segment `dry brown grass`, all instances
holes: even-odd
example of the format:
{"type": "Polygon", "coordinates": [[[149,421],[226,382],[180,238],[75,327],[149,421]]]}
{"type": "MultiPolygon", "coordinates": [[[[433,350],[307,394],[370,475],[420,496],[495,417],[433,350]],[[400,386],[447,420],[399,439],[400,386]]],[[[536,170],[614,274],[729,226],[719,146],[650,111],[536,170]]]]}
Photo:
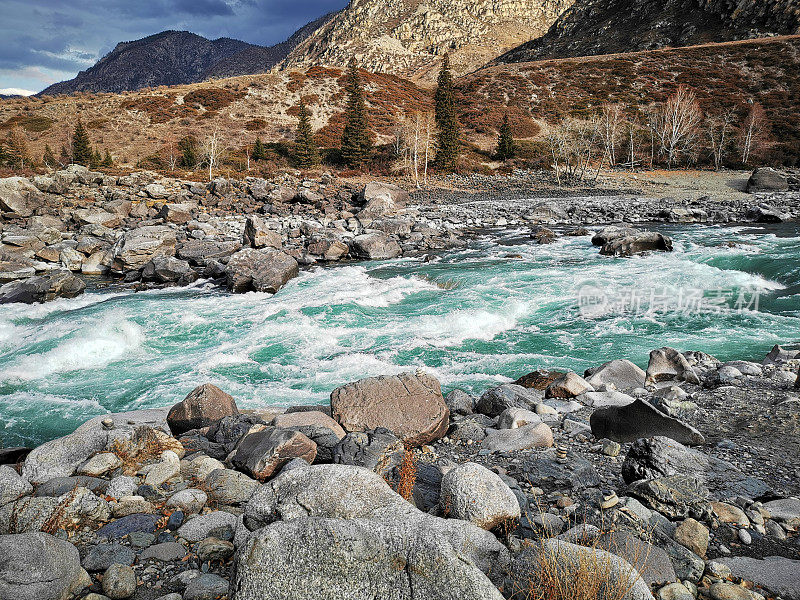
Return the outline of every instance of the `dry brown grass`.
{"type": "Polygon", "coordinates": [[[174,448],[171,444],[166,443],[166,436],[162,437],[158,435],[156,431],[148,427],[139,427],[134,432],[130,440],[115,440],[108,450],[118,456],[122,462],[123,473],[127,475],[134,475],[143,465],[160,459],[161,454],[166,450],[174,448]]]}
{"type": "Polygon", "coordinates": [[[413,450],[407,448],[404,452],[402,460],[399,469],[399,474],[396,488],[396,492],[407,501],[412,501],[414,488],[416,481],[417,470],[415,454],[413,450]]]}

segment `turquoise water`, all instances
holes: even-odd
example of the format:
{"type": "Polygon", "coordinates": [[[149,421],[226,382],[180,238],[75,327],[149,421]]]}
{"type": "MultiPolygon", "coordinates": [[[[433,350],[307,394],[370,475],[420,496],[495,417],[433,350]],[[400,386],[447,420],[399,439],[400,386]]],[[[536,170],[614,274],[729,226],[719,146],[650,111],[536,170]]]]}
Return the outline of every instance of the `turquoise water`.
{"type": "Polygon", "coordinates": [[[233,395],[241,407],[326,402],[331,389],[359,378],[423,367],[438,377],[446,390],[461,387],[476,392],[544,366],[581,370],[623,356],[645,367],[649,350],[665,345],[706,351],[724,359],[762,358],[775,343],[800,343],[800,232],[795,224],[778,228],[658,227],[674,237],[676,252],[625,259],[601,257],[586,237],[563,237],[553,245],[537,246],[521,235],[487,236],[464,250],[445,253],[428,264],[414,258],[307,270],[274,297],[265,294],[227,295],[210,286],[147,292],[95,291],[78,298],[34,306],[0,305],[0,444],[29,445],[72,431],[81,422],[103,412],[172,405],[200,383],[212,382],[233,395]],[[733,305],[713,313],[695,304],[661,307],[657,312],[584,313],[578,300],[588,281],[614,299],[634,289],[657,299],[697,296],[730,298],[733,305]],[[751,311],[737,310],[734,300],[743,290],[751,311]],[[761,288],[757,311],[752,301],[751,287],[761,288]]]}

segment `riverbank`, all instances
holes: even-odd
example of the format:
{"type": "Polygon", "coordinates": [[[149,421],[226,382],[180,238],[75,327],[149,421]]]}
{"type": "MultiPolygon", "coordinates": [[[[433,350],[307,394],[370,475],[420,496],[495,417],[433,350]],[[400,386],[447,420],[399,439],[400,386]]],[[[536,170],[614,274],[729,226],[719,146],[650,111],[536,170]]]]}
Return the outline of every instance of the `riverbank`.
{"type": "Polygon", "coordinates": [[[620,358],[578,374],[558,369],[535,371],[513,383],[489,387],[474,395],[454,389],[443,398],[438,380],[422,371],[352,382],[331,392],[329,405],[239,410],[235,399],[213,385],[201,385],[175,406],[96,417],[68,436],[47,443],[29,453],[2,451],[8,466],[0,467],[0,531],[14,535],[0,536],[1,588],[14,598],[83,598],[90,592],[112,598],[191,600],[224,596],[234,600],[269,597],[306,598],[311,590],[332,589],[328,597],[392,594],[397,597],[528,598],[542,582],[541,561],[561,566],[548,575],[569,584],[586,576],[601,581],[627,581],[625,598],[712,598],[798,597],[800,505],[796,456],[800,452],[798,352],[775,347],[762,361],[720,361],[702,352],[652,351],[645,370],[620,358]],[[354,543],[345,550],[329,543],[330,535],[345,536],[354,543]],[[399,580],[394,569],[401,558],[410,568],[399,580]],[[370,578],[360,577],[360,563],[370,561],[370,578]],[[753,592],[737,584],[741,580],[757,582],[753,592]],[[583,555],[579,569],[565,557],[583,555]]]}

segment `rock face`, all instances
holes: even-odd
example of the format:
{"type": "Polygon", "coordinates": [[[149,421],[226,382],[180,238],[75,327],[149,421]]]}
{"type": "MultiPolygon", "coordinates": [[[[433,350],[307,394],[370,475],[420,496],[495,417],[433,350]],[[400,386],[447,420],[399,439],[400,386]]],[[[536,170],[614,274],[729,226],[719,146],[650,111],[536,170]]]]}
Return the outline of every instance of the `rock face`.
{"type": "Polygon", "coordinates": [[[449,423],[449,411],[444,401],[439,383],[435,378],[423,373],[398,375],[364,379],[338,388],[331,393],[331,414],[347,432],[362,431],[383,427],[393,432],[410,445],[422,445],[441,438],[446,434],[449,423]]]}
{"type": "Polygon", "coordinates": [[[0,598],[19,600],[67,600],[92,582],[88,575],[81,566],[78,551],[71,543],[56,538],[46,533],[37,532],[17,535],[0,535],[0,598]]]}
{"type": "Polygon", "coordinates": [[[611,406],[597,410],[589,417],[593,435],[598,439],[607,438],[620,442],[631,442],[644,437],[665,436],[684,444],[695,445],[704,443],[704,437],[694,428],[674,418],[667,416],[645,401],[638,399],[632,403],[622,406],[611,406]]]}
{"type": "Polygon", "coordinates": [[[113,269],[120,272],[140,269],[155,256],[175,256],[176,235],[174,230],[166,226],[148,225],[124,233],[113,249],[113,269]]]}
{"type": "Polygon", "coordinates": [[[249,434],[242,439],[230,460],[233,465],[243,470],[259,481],[263,481],[275,474],[287,463],[294,458],[302,458],[310,464],[314,461],[317,451],[317,445],[301,432],[274,427],[268,427],[263,430],[249,434]]]}
{"type": "Polygon", "coordinates": [[[747,186],[748,193],[767,192],[784,192],[789,190],[788,180],[784,175],[769,167],[762,167],[755,170],[748,181],[747,186]]]}
{"type": "Polygon", "coordinates": [[[273,248],[260,249],[245,248],[230,257],[226,270],[227,288],[236,294],[251,291],[275,293],[299,273],[299,268],[296,260],[287,254],[273,248]]]}
{"type": "Polygon", "coordinates": [[[234,416],[239,414],[235,401],[231,396],[212,384],[202,384],[188,394],[185,399],[171,408],[167,417],[167,422],[173,434],[177,436],[190,430],[207,426],[227,416],[234,416]]]}
{"type": "Polygon", "coordinates": [[[450,470],[444,475],[441,482],[440,505],[442,513],[447,516],[468,521],[488,531],[505,522],[520,518],[520,507],[516,496],[498,475],[478,464],[469,462],[450,470]]]}
{"type": "Polygon", "coordinates": [[[486,575],[445,541],[429,531],[408,529],[401,523],[379,522],[363,519],[331,519],[306,517],[272,524],[251,534],[236,556],[229,594],[235,600],[290,599],[308,597],[310,589],[317,600],[338,600],[342,598],[392,598],[398,600],[501,600],[502,596],[486,575]]]}

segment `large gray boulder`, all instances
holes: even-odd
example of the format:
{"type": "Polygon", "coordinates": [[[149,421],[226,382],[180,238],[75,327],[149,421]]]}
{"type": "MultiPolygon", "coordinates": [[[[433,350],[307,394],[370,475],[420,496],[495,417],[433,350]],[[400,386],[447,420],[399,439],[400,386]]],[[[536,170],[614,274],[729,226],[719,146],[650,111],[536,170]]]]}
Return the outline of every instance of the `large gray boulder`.
{"type": "Polygon", "coordinates": [[[699,384],[700,380],[691,364],[689,362],[684,354],[670,347],[665,347],[651,351],[648,366],[646,372],[646,384],[653,386],[658,382],[670,380],[680,380],[695,384],[699,384]]]}
{"type": "Polygon", "coordinates": [[[113,260],[113,269],[118,272],[125,272],[140,269],[155,256],[175,256],[176,235],[174,230],[166,226],[148,225],[124,233],[112,248],[113,260]]]}
{"type": "Polygon", "coordinates": [[[379,260],[395,258],[401,254],[402,250],[399,244],[392,238],[383,233],[377,232],[358,235],[351,240],[351,253],[358,258],[373,260],[379,260]]]}
{"type": "Polygon", "coordinates": [[[25,495],[30,495],[33,491],[33,487],[11,467],[7,465],[0,465],[0,507],[12,502],[25,495]]]}
{"type": "Polygon", "coordinates": [[[422,372],[363,379],[336,389],[331,393],[331,415],[348,432],[369,430],[382,427],[390,430],[410,445],[426,444],[441,438],[446,434],[449,423],[449,411],[442,395],[440,385],[437,379],[422,372]]]}
{"type": "Polygon", "coordinates": [[[228,289],[235,293],[241,293],[252,291],[271,293],[275,293],[279,290],[290,280],[298,275],[299,269],[297,261],[286,253],[272,248],[257,249],[251,248],[245,248],[231,256],[226,267],[226,281],[228,289]]]}
{"type": "Polygon", "coordinates": [[[66,271],[58,271],[48,275],[38,276],[20,280],[12,281],[0,286],[0,304],[19,303],[29,304],[48,301],[58,298],[75,298],[84,292],[86,285],[83,280],[66,271]]]}
{"type": "Polygon", "coordinates": [[[510,585],[512,592],[521,592],[535,586],[550,583],[554,588],[563,590],[574,589],[580,581],[588,578],[587,583],[598,587],[597,598],[617,598],[621,600],[654,600],[647,584],[640,576],[635,567],[622,558],[600,549],[576,545],[562,540],[550,539],[522,551],[514,560],[510,585]]]}
{"type": "Polygon", "coordinates": [[[257,249],[268,247],[278,249],[282,248],[282,239],[279,233],[269,228],[266,222],[261,218],[255,215],[250,215],[247,218],[243,235],[243,245],[257,249]]]}
{"type": "Polygon", "coordinates": [[[747,184],[747,190],[749,193],[766,192],[783,192],[789,190],[788,180],[786,176],[772,168],[768,167],[762,167],[754,170],[747,184]]]}
{"type": "Polygon", "coordinates": [[[125,441],[131,438],[135,429],[144,426],[170,433],[166,419],[167,409],[147,409],[100,416],[93,418],[79,427],[71,434],[45,443],[31,451],[23,464],[22,476],[32,484],[41,484],[57,477],[67,477],[73,474],[76,468],[94,454],[109,449],[115,440],[125,441]],[[107,429],[102,422],[108,418],[114,423],[107,429]]]}
{"type": "Polygon", "coordinates": [[[225,417],[238,415],[239,411],[233,397],[212,384],[203,384],[191,391],[183,400],[172,407],[167,416],[167,422],[173,434],[178,435],[190,430],[205,427],[220,420],[225,417]]]}
{"type": "Polygon", "coordinates": [[[734,576],[752,582],[785,600],[800,600],[800,560],[794,560],[784,557],[772,556],[766,557],[762,560],[740,556],[741,557],[718,558],[717,561],[729,567],[734,576]]]}
{"type": "Polygon", "coordinates": [[[353,432],[346,434],[334,448],[332,454],[332,463],[365,467],[382,475],[386,475],[394,467],[400,464],[404,451],[403,443],[394,433],[384,428],[379,428],[363,432],[353,432]]]}
{"type": "Polygon", "coordinates": [[[520,505],[512,490],[497,474],[476,463],[466,462],[450,470],[443,475],[439,500],[442,513],[447,516],[468,521],[486,530],[490,530],[504,523],[512,522],[520,517],[520,505]]]}
{"type": "Polygon", "coordinates": [[[480,396],[475,406],[475,412],[492,417],[498,416],[507,409],[512,408],[532,409],[544,399],[544,391],[526,388],[516,384],[504,384],[497,387],[489,389],[480,396]]]}
{"type": "Polygon", "coordinates": [[[600,251],[600,255],[617,256],[625,257],[652,251],[660,251],[671,252],[673,249],[673,243],[671,238],[660,233],[654,232],[642,232],[634,235],[616,238],[603,245],[600,251]]]}
{"type": "Polygon", "coordinates": [[[595,410],[590,417],[590,423],[593,435],[598,439],[607,438],[623,443],[631,442],[643,437],[662,436],[668,437],[683,444],[694,445],[702,444],[705,440],[701,433],[689,425],[677,419],[666,415],[645,401],[638,399],[631,403],[621,406],[610,406],[595,410]]]}
{"type": "Polygon", "coordinates": [[[434,531],[407,527],[403,521],[376,521],[368,519],[340,519],[304,517],[272,524],[251,534],[236,555],[229,593],[231,600],[304,600],[312,597],[316,600],[365,600],[375,598],[391,600],[500,600],[504,598],[484,573],[472,563],[468,555],[462,554],[434,531]]]}
{"type": "Polygon", "coordinates": [[[0,535],[0,598],[11,600],[67,600],[92,583],[86,571],[81,567],[78,550],[71,544],[45,533],[36,532],[16,535],[0,535]]]}
{"type": "Polygon", "coordinates": [[[314,465],[285,471],[260,488],[246,506],[244,522],[248,529],[254,530],[280,520],[287,521],[304,517],[319,517],[337,519],[364,519],[376,522],[398,524],[409,531],[420,530],[447,541],[458,554],[463,556],[485,573],[498,573],[508,565],[508,551],[491,533],[463,520],[438,518],[419,510],[396,493],[382,477],[365,468],[346,465],[314,465]]]}
{"type": "Polygon", "coordinates": [[[232,465],[248,474],[259,481],[263,481],[274,475],[286,464],[296,458],[302,458],[310,464],[316,459],[317,447],[315,443],[300,431],[269,426],[260,431],[248,434],[239,443],[229,460],[232,465]]]}
{"type": "Polygon", "coordinates": [[[697,450],[689,448],[674,440],[663,436],[656,436],[649,438],[641,438],[633,443],[622,466],[622,475],[627,484],[635,481],[675,475],[689,475],[697,478],[719,498],[734,498],[738,496],[753,498],[761,496],[769,490],[768,486],[761,480],[744,474],[731,463],[705,454],[697,450]]]}
{"type": "Polygon", "coordinates": [[[9,213],[10,216],[23,218],[31,216],[34,210],[42,205],[42,195],[37,187],[24,177],[11,177],[7,178],[0,178],[0,213],[9,213]]]}
{"type": "Polygon", "coordinates": [[[584,374],[586,381],[596,388],[602,385],[612,384],[619,390],[626,390],[644,387],[645,383],[646,375],[645,371],[630,361],[623,359],[618,359],[605,363],[599,367],[587,369],[584,374]]]}

